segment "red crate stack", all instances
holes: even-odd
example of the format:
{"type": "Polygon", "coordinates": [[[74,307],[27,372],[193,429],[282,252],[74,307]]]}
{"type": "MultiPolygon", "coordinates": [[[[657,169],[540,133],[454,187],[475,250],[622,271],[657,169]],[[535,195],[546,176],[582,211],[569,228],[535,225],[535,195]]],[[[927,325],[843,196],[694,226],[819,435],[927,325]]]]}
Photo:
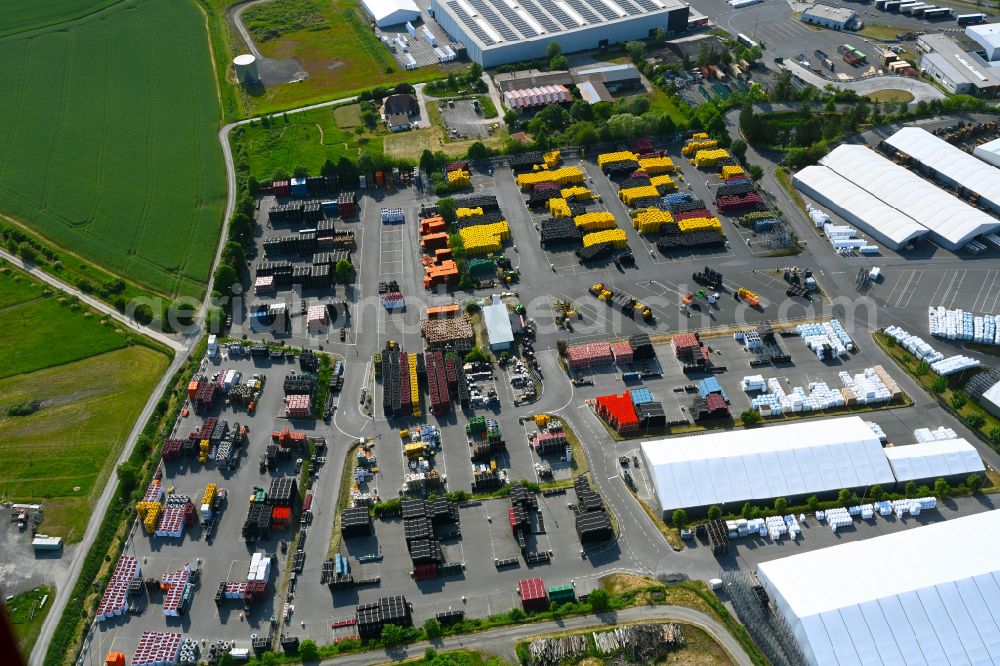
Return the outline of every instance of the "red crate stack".
{"type": "Polygon", "coordinates": [[[555,453],[561,453],[565,450],[566,442],[565,432],[561,431],[557,432],[543,432],[538,434],[531,443],[536,452],[540,455],[545,455],[555,453]]]}
{"type": "Polygon", "coordinates": [[[338,210],[339,214],[342,218],[349,217],[353,217],[356,213],[356,203],[353,194],[349,193],[343,193],[339,196],[338,203],[338,210]]]}
{"type": "Polygon", "coordinates": [[[570,367],[576,369],[589,367],[593,365],[599,365],[610,364],[613,360],[610,343],[605,342],[598,342],[568,347],[566,353],[567,361],[570,367]]]}
{"type": "Polygon", "coordinates": [[[626,392],[621,395],[610,395],[598,397],[596,401],[598,414],[603,418],[619,433],[631,432],[637,430],[639,426],[638,418],[630,395],[626,392]]]}
{"type": "Polygon", "coordinates": [[[127,608],[128,589],[131,582],[140,577],[141,571],[138,561],[133,557],[124,555],[119,558],[117,563],[97,609],[96,616],[98,620],[102,621],[111,617],[121,615],[127,608]]]}
{"type": "Polygon", "coordinates": [[[675,222],[677,222],[688,219],[701,218],[709,218],[713,216],[708,209],[702,208],[673,214],[675,222]]]}
{"type": "Polygon", "coordinates": [[[672,346],[674,351],[678,358],[688,358],[692,356],[696,350],[701,344],[697,334],[689,333],[678,333],[672,337],[672,346]]]}
{"type": "Polygon", "coordinates": [[[174,460],[181,457],[182,453],[183,440],[170,438],[171,439],[165,439],[161,453],[164,460],[174,460]]]}
{"type": "Polygon", "coordinates": [[[277,530],[287,529],[291,525],[292,513],[290,507],[285,507],[279,506],[273,508],[271,514],[271,523],[272,529],[277,530]]]}
{"type": "Polygon", "coordinates": [[[633,350],[631,344],[627,341],[617,341],[611,343],[610,348],[615,362],[619,364],[627,364],[633,362],[633,350]]]}
{"type": "Polygon", "coordinates": [[[210,439],[218,421],[217,417],[210,417],[205,419],[197,432],[197,436],[196,439],[210,439]]]}
{"type": "Polygon", "coordinates": [[[290,182],[286,180],[272,181],[272,189],[276,197],[287,197],[291,196],[290,182]]]}
{"type": "Polygon", "coordinates": [[[705,399],[708,413],[710,418],[725,418],[729,413],[729,408],[723,396],[717,393],[712,393],[707,395],[705,399]]]}
{"type": "Polygon", "coordinates": [[[448,413],[450,406],[450,397],[448,387],[446,363],[442,352],[428,352],[425,356],[425,360],[427,379],[430,396],[432,413],[439,416],[448,413]]]}
{"type": "Polygon", "coordinates": [[[547,595],[542,578],[533,578],[519,580],[518,588],[524,610],[543,610],[547,609],[549,604],[547,595]]]}
{"type": "Polygon", "coordinates": [[[651,138],[647,137],[635,139],[630,143],[631,152],[642,153],[647,153],[652,150],[653,145],[651,138]]]}
{"type": "Polygon", "coordinates": [[[400,357],[400,375],[401,397],[401,408],[404,415],[410,415],[412,412],[412,398],[411,393],[409,365],[411,361],[411,355],[405,352],[401,352],[400,357]]]}
{"type": "Polygon", "coordinates": [[[160,666],[164,664],[173,664],[177,662],[180,651],[182,639],[182,634],[178,633],[144,631],[141,635],[131,661],[132,666],[160,666]]]}
{"type": "Polygon", "coordinates": [[[544,182],[535,183],[532,187],[532,191],[538,192],[541,191],[552,190],[559,189],[559,185],[553,181],[542,181],[544,182]]]}
{"type": "Polygon", "coordinates": [[[718,210],[722,213],[728,215],[734,212],[749,210],[756,210],[764,204],[763,199],[755,192],[751,192],[744,195],[730,195],[719,197],[716,202],[718,210]]]}
{"type": "Polygon", "coordinates": [[[418,564],[414,565],[413,578],[418,581],[437,578],[438,574],[438,567],[437,563],[426,563],[424,564],[418,564]]]}
{"type": "Polygon", "coordinates": [[[457,370],[455,357],[445,357],[445,368],[447,384],[450,394],[454,396],[457,394],[457,387],[458,383],[457,378],[457,370]]]}

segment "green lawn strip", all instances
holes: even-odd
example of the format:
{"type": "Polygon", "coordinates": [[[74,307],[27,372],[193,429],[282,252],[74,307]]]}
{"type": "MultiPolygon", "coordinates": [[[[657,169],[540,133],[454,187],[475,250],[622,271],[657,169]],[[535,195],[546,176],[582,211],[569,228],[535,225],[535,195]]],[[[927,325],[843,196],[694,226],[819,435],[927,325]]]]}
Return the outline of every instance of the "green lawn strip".
{"type": "Polygon", "coordinates": [[[55,591],[53,587],[43,585],[16,595],[9,601],[4,602],[3,606],[13,630],[19,650],[25,661],[33,648],[45,619],[55,599],[55,591]],[[44,600],[44,606],[41,605],[44,600]]]}
{"type": "Polygon", "coordinates": [[[209,36],[215,82],[222,109],[222,121],[229,122],[248,115],[250,105],[245,91],[235,84],[235,75],[231,73],[231,62],[233,57],[244,51],[237,48],[230,30],[230,25],[225,15],[225,8],[233,4],[233,0],[194,0],[202,12],[209,36]]]}
{"type": "Polygon", "coordinates": [[[360,445],[356,442],[346,451],[344,467],[341,477],[337,500],[335,505],[336,515],[327,556],[327,559],[333,559],[340,548],[342,542],[341,525],[341,515],[344,509],[348,508],[350,503],[350,494],[353,484],[353,476],[355,468],[355,458],[360,445]]]}
{"type": "Polygon", "coordinates": [[[115,497],[109,505],[93,544],[87,554],[72,590],[68,603],[57,624],[43,661],[44,666],[69,666],[75,663],[98,602],[125,543],[131,521],[135,519],[134,505],[151,479],[160,456],[160,445],[164,436],[169,433],[185,401],[187,384],[190,377],[200,366],[200,362],[204,357],[207,342],[204,337],[195,348],[186,363],[170,378],[167,390],[145,425],[127,464],[138,470],[138,483],[133,487],[124,486],[119,480],[115,488],[115,497]]]}
{"type": "Polygon", "coordinates": [[[320,30],[329,28],[329,22],[323,13],[324,3],[319,0],[272,0],[274,1],[253,6],[242,12],[243,21],[252,38],[258,43],[272,40],[284,35],[302,30],[320,30]]]}
{"type": "Polygon", "coordinates": [[[155,2],[124,0],[101,12],[100,20],[86,19],[65,22],[36,33],[14,35],[0,40],[0,64],[8,75],[8,103],[0,107],[0,125],[9,129],[0,170],[0,212],[26,225],[51,242],[147,288],[170,295],[202,296],[217,243],[226,193],[223,159],[216,135],[220,115],[204,18],[193,1],[155,2]],[[170,67],[161,66],[162,53],[173,53],[170,67]]]}

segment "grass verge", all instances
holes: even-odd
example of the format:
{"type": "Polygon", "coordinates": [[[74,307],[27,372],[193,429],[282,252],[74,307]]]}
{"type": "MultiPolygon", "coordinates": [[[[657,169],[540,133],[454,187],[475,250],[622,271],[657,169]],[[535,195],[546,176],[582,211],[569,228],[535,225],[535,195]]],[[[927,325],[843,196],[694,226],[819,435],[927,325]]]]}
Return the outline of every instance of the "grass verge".
{"type": "Polygon", "coordinates": [[[43,585],[19,594],[9,601],[4,602],[4,608],[11,623],[19,651],[26,661],[32,650],[54,599],[54,588],[43,585]]]}
{"type": "Polygon", "coordinates": [[[360,445],[356,443],[347,449],[344,466],[341,477],[339,491],[335,505],[336,513],[334,524],[327,555],[327,559],[332,559],[339,550],[342,542],[341,525],[341,515],[344,509],[348,507],[348,502],[353,481],[353,476],[355,468],[354,460],[360,445]]]}
{"type": "Polygon", "coordinates": [[[909,103],[914,100],[914,96],[908,91],[897,89],[884,89],[865,95],[874,102],[880,102],[909,103]]]}

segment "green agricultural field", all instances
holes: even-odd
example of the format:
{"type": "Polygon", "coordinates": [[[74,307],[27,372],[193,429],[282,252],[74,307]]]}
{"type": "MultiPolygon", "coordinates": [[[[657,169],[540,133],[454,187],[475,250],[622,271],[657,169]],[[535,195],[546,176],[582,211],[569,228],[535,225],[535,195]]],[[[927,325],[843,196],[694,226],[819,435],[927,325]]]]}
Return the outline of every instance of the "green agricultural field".
{"type": "Polygon", "coordinates": [[[0,272],[0,338],[5,362],[0,371],[0,496],[13,501],[42,501],[46,507],[42,531],[74,541],[80,539],[90,514],[90,507],[111,471],[123,443],[152,390],[169,363],[165,355],[143,345],[129,345],[129,334],[110,322],[101,322],[99,315],[47,289],[24,274],[8,268],[0,272]]]}
{"type": "Polygon", "coordinates": [[[41,627],[55,599],[53,588],[46,586],[41,586],[17,595],[3,605],[8,615],[21,655],[27,657],[30,653],[40,632],[41,627]],[[40,606],[44,599],[46,605],[40,606]]]}
{"type": "Polygon", "coordinates": [[[0,105],[0,213],[15,219],[56,244],[143,286],[168,295],[202,295],[220,233],[226,190],[223,159],[216,135],[221,115],[204,17],[193,0],[54,0],[15,4],[13,28],[0,33],[0,68],[4,73],[5,104],[0,105]]]}
{"type": "Polygon", "coordinates": [[[269,180],[277,168],[290,172],[297,167],[304,167],[311,173],[317,173],[327,159],[337,160],[343,155],[355,160],[362,151],[376,156],[383,153],[383,136],[367,134],[359,137],[352,128],[348,129],[339,127],[335,116],[336,111],[346,119],[351,119],[356,113],[324,108],[302,113],[275,117],[268,126],[258,123],[238,128],[239,136],[234,136],[234,140],[246,147],[251,174],[262,180],[269,180]]]}

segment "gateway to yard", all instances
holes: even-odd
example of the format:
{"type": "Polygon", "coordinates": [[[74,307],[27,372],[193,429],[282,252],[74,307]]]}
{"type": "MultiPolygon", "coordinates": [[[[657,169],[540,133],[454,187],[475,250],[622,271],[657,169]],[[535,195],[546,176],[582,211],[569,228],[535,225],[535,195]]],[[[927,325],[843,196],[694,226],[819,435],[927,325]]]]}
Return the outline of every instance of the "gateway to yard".
{"type": "Polygon", "coordinates": [[[687,29],[689,7],[679,0],[598,0],[586,3],[580,0],[431,0],[430,6],[435,19],[452,38],[466,46],[469,57],[485,67],[544,57],[550,42],[558,41],[565,52],[581,51],[650,36],[655,29],[662,28],[669,34],[678,34],[687,29]]]}
{"type": "Polygon", "coordinates": [[[989,511],[870,539],[839,545],[759,564],[756,575],[788,624],[809,665],[816,666],[847,664],[993,664],[1000,651],[1000,538],[1000,511],[989,511]]]}
{"type": "Polygon", "coordinates": [[[700,514],[715,504],[729,511],[738,511],[744,501],[770,505],[778,497],[787,498],[792,505],[814,494],[835,493],[844,488],[862,491],[875,483],[891,487],[895,480],[878,437],[860,417],[852,416],[751,429],[746,429],[642,442],[641,452],[654,486],[654,499],[665,517],[677,508],[700,514]]]}

